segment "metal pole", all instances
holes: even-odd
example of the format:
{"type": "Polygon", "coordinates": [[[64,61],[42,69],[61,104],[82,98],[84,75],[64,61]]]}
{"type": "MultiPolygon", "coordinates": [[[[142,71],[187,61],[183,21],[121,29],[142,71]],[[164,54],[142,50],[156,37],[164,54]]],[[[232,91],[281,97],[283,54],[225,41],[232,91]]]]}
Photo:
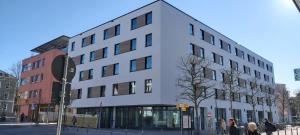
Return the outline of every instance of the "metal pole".
{"type": "Polygon", "coordinates": [[[183,119],[182,108],[180,108],[180,115],[181,123],[180,121],[181,125],[181,133],[179,134],[183,135],[183,119]]]}
{"type": "Polygon", "coordinates": [[[62,87],[61,100],[59,109],[59,113],[57,126],[57,130],[56,135],[61,135],[62,118],[62,116],[64,113],[64,102],[65,96],[66,80],[67,76],[68,62],[68,58],[70,57],[66,56],[65,57],[65,61],[64,74],[62,80],[62,87]]]}

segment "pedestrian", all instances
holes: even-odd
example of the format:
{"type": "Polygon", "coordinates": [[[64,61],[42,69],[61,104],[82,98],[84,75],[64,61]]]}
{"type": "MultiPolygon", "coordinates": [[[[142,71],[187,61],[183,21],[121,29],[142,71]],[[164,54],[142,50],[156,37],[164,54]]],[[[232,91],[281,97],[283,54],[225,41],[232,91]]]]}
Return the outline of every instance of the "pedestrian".
{"type": "Polygon", "coordinates": [[[239,135],[238,129],[235,121],[232,117],[230,120],[229,118],[229,135],[239,135]]]}
{"type": "Polygon", "coordinates": [[[271,122],[270,123],[268,119],[265,119],[265,130],[267,135],[272,135],[272,132],[276,131],[276,129],[275,124],[274,126],[271,122]]]}
{"type": "Polygon", "coordinates": [[[257,128],[257,126],[254,122],[250,122],[249,124],[248,122],[248,126],[247,135],[260,135],[262,134],[258,133],[257,128]]]}
{"type": "Polygon", "coordinates": [[[221,119],[220,125],[221,129],[221,133],[222,135],[226,134],[226,123],[224,119],[221,119]]]}
{"type": "Polygon", "coordinates": [[[24,119],[25,115],[22,111],[20,118],[20,122],[24,122],[24,119]]]}
{"type": "Polygon", "coordinates": [[[72,119],[72,123],[74,127],[75,127],[77,123],[77,119],[75,115],[73,115],[72,119]]]}

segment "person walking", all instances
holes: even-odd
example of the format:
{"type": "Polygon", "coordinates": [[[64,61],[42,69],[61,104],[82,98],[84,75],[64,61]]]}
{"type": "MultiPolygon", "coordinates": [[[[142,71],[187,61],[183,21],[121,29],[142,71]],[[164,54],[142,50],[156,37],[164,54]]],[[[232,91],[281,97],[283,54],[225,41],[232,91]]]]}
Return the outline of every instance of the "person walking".
{"type": "Polygon", "coordinates": [[[75,128],[77,121],[77,120],[76,116],[74,115],[72,119],[72,123],[75,128]]]}
{"type": "Polygon", "coordinates": [[[20,118],[20,122],[24,122],[24,119],[25,115],[22,111],[20,118]]]}
{"type": "Polygon", "coordinates": [[[275,124],[274,126],[271,122],[270,123],[268,119],[265,119],[265,130],[267,135],[272,135],[272,132],[276,131],[276,129],[275,124]]]}
{"type": "Polygon", "coordinates": [[[230,120],[229,118],[229,135],[239,135],[238,129],[235,121],[232,117],[230,120]]]}
{"type": "Polygon", "coordinates": [[[248,122],[248,126],[247,135],[260,135],[262,134],[258,133],[257,128],[257,126],[254,122],[250,122],[249,124],[248,122]]]}
{"type": "Polygon", "coordinates": [[[221,133],[222,135],[226,134],[226,123],[224,119],[221,119],[220,124],[221,129],[221,133]]]}

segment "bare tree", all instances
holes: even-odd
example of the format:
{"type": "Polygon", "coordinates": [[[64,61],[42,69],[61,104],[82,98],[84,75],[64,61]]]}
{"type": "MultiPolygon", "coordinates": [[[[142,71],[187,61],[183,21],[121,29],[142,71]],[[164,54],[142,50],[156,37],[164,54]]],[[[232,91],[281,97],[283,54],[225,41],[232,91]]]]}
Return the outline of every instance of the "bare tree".
{"type": "Polygon", "coordinates": [[[22,65],[21,61],[19,61],[15,63],[9,68],[11,69],[9,69],[11,73],[17,80],[17,86],[16,84],[17,88],[20,86],[21,79],[22,65]]]}
{"type": "MultiPolygon", "coordinates": [[[[15,63],[10,67],[9,71],[10,70],[11,75],[15,77],[16,79],[16,84],[13,86],[17,87],[15,88],[16,90],[14,94],[15,96],[14,95],[15,99],[15,103],[18,101],[19,97],[18,91],[21,84],[21,79],[22,65],[21,61],[19,61],[15,63]]],[[[15,112],[18,112],[20,108],[19,108],[17,104],[16,103],[14,109],[15,112]]]]}
{"type": "Polygon", "coordinates": [[[263,99],[260,98],[263,98],[259,96],[261,96],[261,91],[260,93],[259,88],[258,80],[257,78],[253,78],[249,80],[250,84],[250,96],[249,94],[250,101],[248,103],[251,105],[252,109],[252,113],[253,121],[256,122],[256,114],[255,116],[256,109],[256,105],[259,104],[263,103],[263,99]]]}
{"type": "Polygon", "coordinates": [[[276,90],[275,94],[276,100],[276,105],[278,109],[280,114],[282,115],[282,122],[285,122],[285,116],[287,112],[288,114],[288,109],[287,109],[289,105],[289,92],[284,85],[276,85],[276,90]]]}
{"type": "Polygon", "coordinates": [[[229,92],[229,97],[227,98],[230,102],[230,106],[231,116],[233,116],[233,101],[234,101],[238,100],[235,98],[239,98],[240,100],[240,93],[241,89],[239,81],[240,81],[241,72],[236,69],[232,68],[228,69],[224,69],[222,72],[223,82],[223,90],[229,92]]]}
{"type": "Polygon", "coordinates": [[[179,87],[183,89],[184,90],[180,93],[179,98],[189,101],[194,104],[194,110],[196,117],[195,121],[196,125],[195,133],[199,135],[200,127],[199,111],[198,108],[200,107],[200,103],[205,100],[213,96],[214,95],[214,91],[209,91],[209,89],[213,87],[215,85],[213,81],[215,73],[209,68],[210,66],[210,62],[206,59],[194,56],[189,56],[186,58],[181,58],[181,61],[179,66],[178,66],[181,72],[181,76],[180,76],[177,81],[179,87]]]}
{"type": "Polygon", "coordinates": [[[274,95],[274,91],[275,92],[272,86],[273,85],[268,85],[270,86],[266,86],[265,90],[267,91],[264,91],[266,99],[266,103],[269,107],[269,112],[272,112],[272,106],[275,102],[275,98],[276,99],[274,95]]]}

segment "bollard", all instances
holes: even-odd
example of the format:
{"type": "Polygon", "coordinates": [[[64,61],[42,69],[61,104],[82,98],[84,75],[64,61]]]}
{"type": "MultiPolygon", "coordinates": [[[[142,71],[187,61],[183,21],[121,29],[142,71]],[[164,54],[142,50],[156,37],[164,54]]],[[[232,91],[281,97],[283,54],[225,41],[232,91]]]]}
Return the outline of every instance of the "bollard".
{"type": "Polygon", "coordinates": [[[143,135],[144,131],[142,128],[142,134],[140,135],[143,135]]]}
{"type": "Polygon", "coordinates": [[[298,135],[298,127],[296,128],[297,132],[296,130],[297,135],[298,135]]]}
{"type": "Polygon", "coordinates": [[[163,135],[163,129],[161,127],[161,135],[163,135]]]}
{"type": "Polygon", "coordinates": [[[279,135],[279,129],[277,129],[277,131],[278,135],[279,135]]]}
{"type": "Polygon", "coordinates": [[[293,135],[293,128],[291,126],[291,135],[293,135]]]}
{"type": "Polygon", "coordinates": [[[286,127],[284,133],[285,131],[285,135],[286,135],[286,127]]]}
{"type": "Polygon", "coordinates": [[[111,135],[113,135],[113,131],[111,131],[111,135]]]}

